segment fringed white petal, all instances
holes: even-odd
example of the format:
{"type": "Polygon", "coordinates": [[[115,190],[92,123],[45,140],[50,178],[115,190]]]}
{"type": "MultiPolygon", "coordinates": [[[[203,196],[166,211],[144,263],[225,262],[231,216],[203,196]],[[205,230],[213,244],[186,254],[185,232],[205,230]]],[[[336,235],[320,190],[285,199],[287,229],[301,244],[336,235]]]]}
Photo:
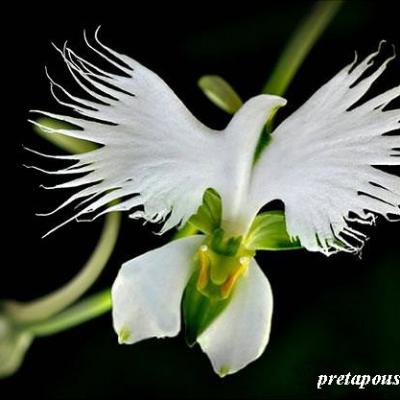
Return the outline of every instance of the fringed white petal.
{"type": "Polygon", "coordinates": [[[158,338],[176,336],[180,330],[181,318],[181,299],[185,288],[194,270],[194,265],[193,261],[196,251],[204,239],[204,236],[196,235],[171,242],[163,247],[150,251],[123,264],[112,287],[113,319],[114,328],[119,337],[121,343],[131,344],[147,338],[156,337],[158,338]]]}
{"type": "Polygon", "coordinates": [[[211,130],[198,121],[187,109],[168,86],[157,75],[127,56],[118,53],[105,46],[98,40],[96,31],[94,46],[85,38],[88,47],[114,69],[118,70],[117,74],[102,69],[78,55],[65,45],[62,50],[57,48],[74,80],[89,96],[91,100],[82,99],[70,93],[48,75],[52,93],[57,102],[79,114],[81,118],[35,110],[42,115],[72,124],[74,129],[53,129],[31,120],[47,132],[64,135],[104,145],[96,150],[71,157],[76,163],[69,167],[55,172],[55,174],[80,174],[76,179],[51,187],[57,189],[86,187],[76,192],[55,211],[79,200],[82,207],[69,219],[51,231],[74,219],[81,219],[86,214],[93,214],[93,219],[107,211],[131,211],[131,217],[144,219],[151,222],[164,222],[161,233],[179,224],[183,224],[197,210],[207,187],[218,191],[223,199],[225,219],[232,220],[241,212],[238,208],[247,189],[255,147],[262,127],[271,110],[285,103],[284,99],[274,96],[259,96],[246,103],[223,132],[211,130]],[[110,206],[111,201],[121,199],[118,204],[110,206]]]}
{"type": "Polygon", "coordinates": [[[273,131],[271,144],[267,147],[255,167],[252,183],[250,207],[258,208],[271,200],[280,199],[284,202],[288,232],[292,237],[299,238],[303,246],[312,251],[321,251],[327,254],[341,250],[358,253],[367,237],[349,225],[349,222],[373,223],[375,214],[380,214],[388,218],[400,215],[400,178],[375,167],[400,165],[400,138],[398,130],[400,126],[400,109],[385,110],[386,106],[400,95],[400,85],[361,104],[356,104],[366,93],[375,80],[383,73],[391,57],[376,67],[374,61],[381,48],[357,65],[349,65],[323,86],[302,106],[273,131]]]}
{"type": "Polygon", "coordinates": [[[100,43],[96,33],[96,42],[95,46],[86,41],[89,47],[113,68],[118,70],[118,74],[104,71],[76,54],[66,46],[59,51],[69,71],[76,82],[93,100],[86,100],[73,95],[49,77],[53,95],[58,102],[80,114],[81,118],[34,110],[42,115],[72,124],[75,129],[52,129],[31,121],[49,133],[60,134],[97,143],[103,146],[97,150],[69,157],[76,162],[72,167],[56,171],[56,174],[79,174],[77,178],[52,188],[72,188],[84,186],[61,206],[80,200],[91,199],[69,221],[92,212],[95,217],[102,213],[102,207],[109,211],[108,204],[114,200],[123,198],[119,204],[112,206],[112,210],[130,210],[141,207],[131,215],[155,222],[166,221],[163,231],[187,220],[201,203],[203,193],[209,187],[219,187],[222,179],[220,145],[222,133],[209,129],[195,119],[167,85],[155,74],[127,56],[119,54],[100,43]]]}
{"type": "Polygon", "coordinates": [[[239,279],[230,303],[227,307],[207,329],[197,339],[202,349],[210,359],[215,372],[221,376],[234,373],[243,368],[262,354],[269,340],[273,307],[273,298],[271,288],[268,280],[254,259],[250,263],[247,274],[239,279]]]}

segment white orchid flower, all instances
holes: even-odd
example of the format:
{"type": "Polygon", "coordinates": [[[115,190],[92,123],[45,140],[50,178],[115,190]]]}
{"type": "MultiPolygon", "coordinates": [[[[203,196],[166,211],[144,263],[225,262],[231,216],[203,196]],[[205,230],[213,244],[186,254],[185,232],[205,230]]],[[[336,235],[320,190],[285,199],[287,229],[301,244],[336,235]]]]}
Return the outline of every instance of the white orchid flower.
{"type": "Polygon", "coordinates": [[[380,49],[362,61],[345,67],[273,131],[268,146],[255,158],[257,144],[266,121],[287,102],[284,98],[272,95],[259,95],[246,101],[223,131],[210,129],[195,118],[162,79],[136,61],[111,49],[100,42],[95,33],[96,43],[86,45],[118,72],[104,71],[65,46],[60,52],[70,73],[80,87],[90,95],[91,100],[75,97],[51,79],[52,92],[58,102],[80,114],[80,118],[39,111],[43,115],[74,125],[74,130],[41,127],[49,132],[87,140],[102,146],[87,153],[57,157],[75,164],[53,173],[80,176],[54,188],[81,188],[58,209],[76,201],[81,201],[79,210],[70,220],[94,213],[95,217],[111,211],[131,211],[130,217],[163,223],[161,233],[197,218],[201,234],[182,238],[127,262],[122,267],[112,288],[114,326],[121,343],[133,343],[152,337],[173,337],[180,331],[182,296],[189,343],[197,341],[210,358],[215,371],[222,376],[236,372],[260,356],[267,345],[270,331],[273,302],[270,284],[253,257],[256,250],[266,248],[272,225],[285,222],[281,213],[256,216],[264,205],[278,198],[284,203],[287,233],[286,242],[328,255],[337,251],[358,252],[367,238],[353,223],[372,224],[377,214],[390,218],[400,215],[400,178],[374,166],[400,165],[400,137],[393,132],[399,128],[400,109],[385,110],[386,106],[400,95],[400,85],[364,102],[360,101],[393,57],[378,65],[374,62],[380,49]]]}

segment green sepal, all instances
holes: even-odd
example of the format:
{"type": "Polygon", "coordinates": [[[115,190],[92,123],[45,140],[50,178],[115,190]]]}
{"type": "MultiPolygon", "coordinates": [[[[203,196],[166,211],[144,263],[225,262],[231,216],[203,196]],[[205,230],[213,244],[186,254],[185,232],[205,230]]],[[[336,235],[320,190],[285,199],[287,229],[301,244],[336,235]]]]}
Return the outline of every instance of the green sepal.
{"type": "Polygon", "coordinates": [[[217,295],[219,292],[219,287],[215,287],[216,291],[216,296],[207,296],[203,294],[197,289],[198,271],[196,271],[192,276],[185,290],[183,300],[183,313],[185,325],[185,339],[187,344],[191,347],[196,343],[197,339],[205,330],[220,314],[230,302],[231,296],[225,299],[223,299],[217,295]]]}
{"type": "Polygon", "coordinates": [[[269,211],[260,214],[256,217],[245,239],[244,244],[245,247],[250,250],[290,250],[301,249],[302,247],[298,240],[292,240],[286,230],[286,223],[284,213],[283,211],[269,211]]]}
{"type": "Polygon", "coordinates": [[[228,113],[233,114],[242,106],[242,101],[240,97],[230,84],[225,80],[221,77],[217,75],[205,75],[199,79],[198,84],[199,87],[211,102],[223,110],[228,113]]]}
{"type": "Polygon", "coordinates": [[[220,226],[221,222],[222,210],[222,206],[221,199],[217,192],[212,189],[207,189],[204,194],[203,199],[203,203],[198,209],[196,213],[189,219],[189,223],[196,227],[197,229],[206,234],[210,235],[220,226]]]}

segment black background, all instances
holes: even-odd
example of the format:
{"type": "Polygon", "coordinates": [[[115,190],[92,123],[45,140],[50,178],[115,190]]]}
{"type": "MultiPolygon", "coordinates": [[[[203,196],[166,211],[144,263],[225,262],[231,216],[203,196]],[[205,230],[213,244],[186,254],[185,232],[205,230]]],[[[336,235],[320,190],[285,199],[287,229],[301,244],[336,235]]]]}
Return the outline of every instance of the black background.
{"type": "MultiPolygon", "coordinates": [[[[34,213],[54,208],[67,193],[43,192],[39,183],[55,183],[55,179],[23,168],[22,163],[43,162],[22,150],[22,144],[49,153],[55,152],[53,147],[35,135],[27,121],[29,108],[56,109],[49,93],[44,64],[61,83],[67,74],[50,42],[60,45],[67,40],[84,55],[82,31],[85,27],[90,34],[101,23],[103,43],[133,57],[158,73],[173,89],[195,115],[211,127],[222,128],[230,118],[209,102],[195,85],[202,74],[220,74],[233,84],[244,99],[259,93],[290,34],[314,2],[272,2],[220,5],[202,2],[177,6],[114,1],[103,5],[99,3],[56,3],[31,7],[15,3],[2,12],[2,95],[3,227],[3,257],[0,282],[0,298],[28,300],[57,288],[77,272],[95,244],[102,222],[72,224],[42,241],[41,235],[60,221],[60,217],[37,218],[34,213]]],[[[275,310],[270,344],[262,358],[237,375],[221,380],[214,375],[208,361],[199,349],[187,349],[182,337],[169,340],[151,340],[129,347],[117,345],[109,315],[58,335],[34,342],[22,367],[15,376],[0,382],[0,396],[5,399],[22,395],[62,398],[104,397],[131,398],[144,397],[279,398],[325,397],[330,398],[382,396],[397,399],[399,388],[370,388],[363,391],[341,387],[326,388],[323,392],[316,390],[317,375],[325,373],[399,373],[400,357],[399,224],[390,224],[380,219],[365,248],[362,259],[346,254],[329,257],[306,252],[262,254],[257,258],[270,280],[275,295],[275,310]]],[[[286,94],[289,103],[280,116],[288,115],[322,84],[353,58],[355,48],[362,57],[374,50],[383,38],[399,46],[399,22],[395,2],[348,1],[306,60],[286,94]]],[[[169,235],[154,237],[152,227],[124,218],[119,242],[108,266],[91,292],[105,288],[111,284],[122,262],[167,242],[169,235]]],[[[379,92],[399,83],[399,61],[395,60],[371,93],[379,92]]]]}

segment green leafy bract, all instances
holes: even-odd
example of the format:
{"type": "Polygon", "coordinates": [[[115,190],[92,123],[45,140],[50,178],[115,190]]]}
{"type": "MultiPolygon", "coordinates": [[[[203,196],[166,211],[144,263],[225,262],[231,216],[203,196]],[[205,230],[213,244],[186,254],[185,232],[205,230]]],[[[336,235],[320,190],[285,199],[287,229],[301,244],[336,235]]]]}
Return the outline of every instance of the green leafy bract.
{"type": "Polygon", "coordinates": [[[290,250],[303,248],[298,240],[292,240],[288,234],[286,228],[285,216],[283,211],[270,211],[259,214],[255,219],[244,242],[244,246],[250,250],[290,250]]]}

